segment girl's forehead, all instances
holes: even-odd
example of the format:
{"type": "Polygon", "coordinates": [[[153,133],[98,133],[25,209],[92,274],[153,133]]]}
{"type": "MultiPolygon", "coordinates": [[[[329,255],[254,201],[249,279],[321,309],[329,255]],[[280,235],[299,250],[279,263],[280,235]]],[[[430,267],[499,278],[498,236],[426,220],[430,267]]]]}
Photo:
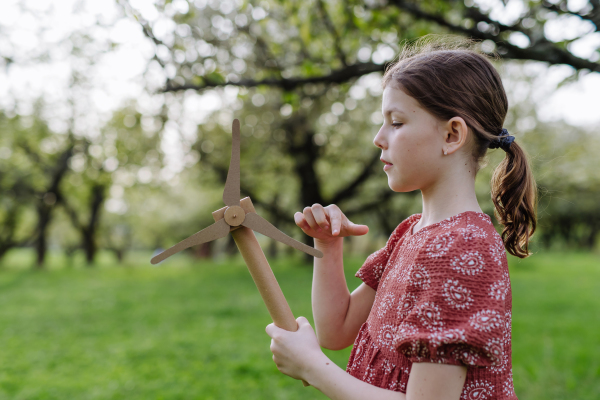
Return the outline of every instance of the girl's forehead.
{"type": "Polygon", "coordinates": [[[384,89],[382,99],[382,113],[385,115],[394,112],[405,114],[414,113],[419,107],[418,102],[413,98],[401,90],[389,86],[384,89]]]}

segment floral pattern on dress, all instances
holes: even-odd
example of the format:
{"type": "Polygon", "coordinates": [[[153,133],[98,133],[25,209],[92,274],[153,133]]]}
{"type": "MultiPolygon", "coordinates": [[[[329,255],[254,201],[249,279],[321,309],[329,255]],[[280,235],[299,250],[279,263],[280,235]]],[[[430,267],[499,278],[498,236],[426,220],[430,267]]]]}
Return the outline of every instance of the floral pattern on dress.
{"type": "Polygon", "coordinates": [[[434,240],[427,245],[426,249],[430,256],[431,257],[440,257],[446,254],[449,250],[452,243],[454,239],[451,233],[446,233],[441,235],[434,238],[434,240]]]}
{"type": "Polygon", "coordinates": [[[422,235],[420,232],[416,232],[418,233],[416,234],[409,238],[409,239],[406,244],[408,250],[416,250],[422,247],[424,243],[426,236],[422,235]]]}
{"type": "Polygon", "coordinates": [[[475,366],[481,364],[481,358],[479,353],[470,346],[462,344],[455,347],[452,353],[453,357],[459,360],[466,365],[475,366]]]}
{"type": "Polygon", "coordinates": [[[484,267],[484,262],[483,258],[478,251],[466,251],[465,253],[460,255],[453,258],[451,264],[455,270],[463,274],[468,275],[475,275],[482,271],[484,267]]]}
{"type": "Polygon", "coordinates": [[[390,324],[388,324],[381,327],[375,340],[380,348],[386,348],[392,351],[395,349],[396,331],[398,328],[398,326],[390,324]]]}
{"type": "Polygon", "coordinates": [[[503,241],[498,233],[494,231],[495,235],[495,239],[491,247],[491,254],[492,258],[495,263],[500,264],[506,259],[506,252],[503,241]]]}
{"type": "Polygon", "coordinates": [[[504,382],[503,385],[503,393],[506,397],[511,398],[516,397],[514,390],[513,375],[512,371],[509,372],[508,377],[504,382]]]}
{"type": "Polygon", "coordinates": [[[430,284],[430,280],[428,272],[424,265],[417,264],[413,266],[413,267],[409,274],[409,277],[412,285],[421,289],[425,289],[429,288],[430,284]]]}
{"type": "Polygon", "coordinates": [[[469,322],[476,330],[488,332],[501,326],[501,318],[498,312],[494,310],[482,310],[477,313],[470,318],[469,322]]]}
{"type": "Polygon", "coordinates": [[[472,224],[468,224],[466,228],[461,228],[456,230],[462,235],[465,240],[470,241],[478,239],[483,239],[487,238],[487,232],[482,228],[472,224]]]}
{"type": "Polygon", "coordinates": [[[497,338],[491,338],[486,344],[485,348],[490,358],[493,358],[495,360],[491,366],[496,367],[503,365],[503,344],[501,339],[497,338]]]}
{"type": "Polygon", "coordinates": [[[379,302],[377,309],[377,311],[378,317],[383,318],[387,312],[395,306],[395,297],[393,293],[387,293],[379,302]]]}
{"type": "Polygon", "coordinates": [[[490,286],[489,293],[490,296],[495,299],[504,301],[508,290],[508,286],[504,280],[503,280],[496,282],[490,286]]]}
{"type": "Polygon", "coordinates": [[[420,219],[420,214],[413,215],[402,222],[393,232],[385,247],[367,259],[356,275],[377,292],[368,320],[361,327],[349,360],[347,370],[349,374],[373,385],[395,391],[405,392],[413,362],[430,362],[467,366],[467,375],[460,399],[517,400],[512,386],[511,343],[511,296],[510,281],[503,243],[488,215],[469,211],[425,227],[413,234],[410,230],[420,219]]]}
{"type": "Polygon", "coordinates": [[[410,293],[405,293],[401,298],[398,304],[397,311],[398,309],[398,317],[403,320],[408,314],[415,306],[419,298],[415,295],[410,293]]]}
{"type": "Polygon", "coordinates": [[[441,318],[440,308],[436,304],[428,302],[425,302],[417,307],[417,311],[418,317],[423,326],[432,330],[438,330],[442,328],[444,324],[441,318]]]}
{"type": "Polygon", "coordinates": [[[471,292],[468,288],[461,286],[458,280],[449,279],[444,283],[443,292],[448,304],[455,308],[462,309],[468,309],[471,303],[473,303],[473,299],[471,295],[471,292]]]}
{"type": "Polygon", "coordinates": [[[429,342],[436,348],[441,347],[442,344],[465,343],[466,341],[465,331],[462,329],[450,329],[440,332],[434,332],[430,334],[429,338],[429,342]]]}
{"type": "Polygon", "coordinates": [[[476,381],[467,385],[466,385],[460,398],[460,400],[484,400],[491,399],[494,392],[493,387],[491,383],[487,381],[476,381]]]}
{"type": "Polygon", "coordinates": [[[460,223],[460,219],[455,216],[452,217],[448,219],[444,220],[443,220],[439,222],[439,226],[443,229],[447,229],[446,230],[454,227],[458,224],[460,223]]]}

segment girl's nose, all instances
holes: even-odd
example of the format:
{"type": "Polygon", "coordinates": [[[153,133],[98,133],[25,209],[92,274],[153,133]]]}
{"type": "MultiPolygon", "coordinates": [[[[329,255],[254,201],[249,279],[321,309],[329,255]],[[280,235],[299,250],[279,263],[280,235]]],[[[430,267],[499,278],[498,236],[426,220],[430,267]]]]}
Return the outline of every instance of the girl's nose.
{"type": "Polygon", "coordinates": [[[379,148],[384,149],[388,148],[387,147],[387,143],[383,139],[383,135],[382,130],[383,132],[383,125],[382,127],[378,132],[373,141],[374,145],[379,148]]]}

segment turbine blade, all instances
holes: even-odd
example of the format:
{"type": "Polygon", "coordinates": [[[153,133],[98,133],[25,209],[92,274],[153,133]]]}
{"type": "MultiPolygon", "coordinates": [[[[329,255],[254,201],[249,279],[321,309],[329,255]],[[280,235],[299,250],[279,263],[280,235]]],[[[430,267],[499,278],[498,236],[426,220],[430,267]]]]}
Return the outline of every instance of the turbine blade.
{"type": "Polygon", "coordinates": [[[150,263],[156,264],[176,253],[192,246],[211,241],[226,236],[230,231],[230,227],[226,222],[224,218],[187,238],[152,258],[150,263]]]}
{"type": "Polygon", "coordinates": [[[230,163],[223,195],[223,201],[227,206],[240,205],[240,123],[238,119],[234,119],[232,126],[232,147],[230,163]]]}
{"type": "Polygon", "coordinates": [[[256,213],[246,213],[244,221],[242,225],[255,231],[295,248],[315,257],[319,258],[323,258],[323,253],[316,249],[298,241],[285,234],[256,213]]]}

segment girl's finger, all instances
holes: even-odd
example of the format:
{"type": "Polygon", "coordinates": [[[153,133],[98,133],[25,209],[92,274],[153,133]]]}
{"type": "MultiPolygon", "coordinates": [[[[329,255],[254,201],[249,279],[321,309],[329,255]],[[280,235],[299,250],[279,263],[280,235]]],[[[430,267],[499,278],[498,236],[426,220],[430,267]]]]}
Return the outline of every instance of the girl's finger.
{"type": "Polygon", "coordinates": [[[316,231],[320,229],[313,216],[312,212],[311,207],[305,207],[303,211],[303,216],[304,214],[305,219],[311,228],[316,231]]]}
{"type": "Polygon", "coordinates": [[[313,216],[314,217],[317,224],[324,230],[328,230],[329,228],[329,223],[326,216],[325,211],[322,205],[321,205],[317,203],[311,207],[313,216]]]}
{"type": "Polygon", "coordinates": [[[296,212],[294,215],[294,219],[297,226],[304,230],[305,229],[309,229],[310,227],[306,221],[303,214],[300,212],[296,212]]]}
{"type": "Polygon", "coordinates": [[[329,207],[328,205],[329,213],[329,217],[331,224],[332,231],[332,235],[335,236],[339,234],[341,229],[342,221],[342,215],[341,211],[337,206],[331,205],[329,207]]]}
{"type": "MultiPolygon", "coordinates": [[[[273,339],[273,337],[279,328],[272,323],[268,325],[267,325],[265,329],[266,333],[273,339]]],[[[272,342],[272,346],[273,344],[273,340],[272,342]]]]}
{"type": "Polygon", "coordinates": [[[348,229],[351,235],[359,236],[361,235],[365,235],[369,230],[368,226],[364,225],[358,225],[348,221],[348,229]]]}

